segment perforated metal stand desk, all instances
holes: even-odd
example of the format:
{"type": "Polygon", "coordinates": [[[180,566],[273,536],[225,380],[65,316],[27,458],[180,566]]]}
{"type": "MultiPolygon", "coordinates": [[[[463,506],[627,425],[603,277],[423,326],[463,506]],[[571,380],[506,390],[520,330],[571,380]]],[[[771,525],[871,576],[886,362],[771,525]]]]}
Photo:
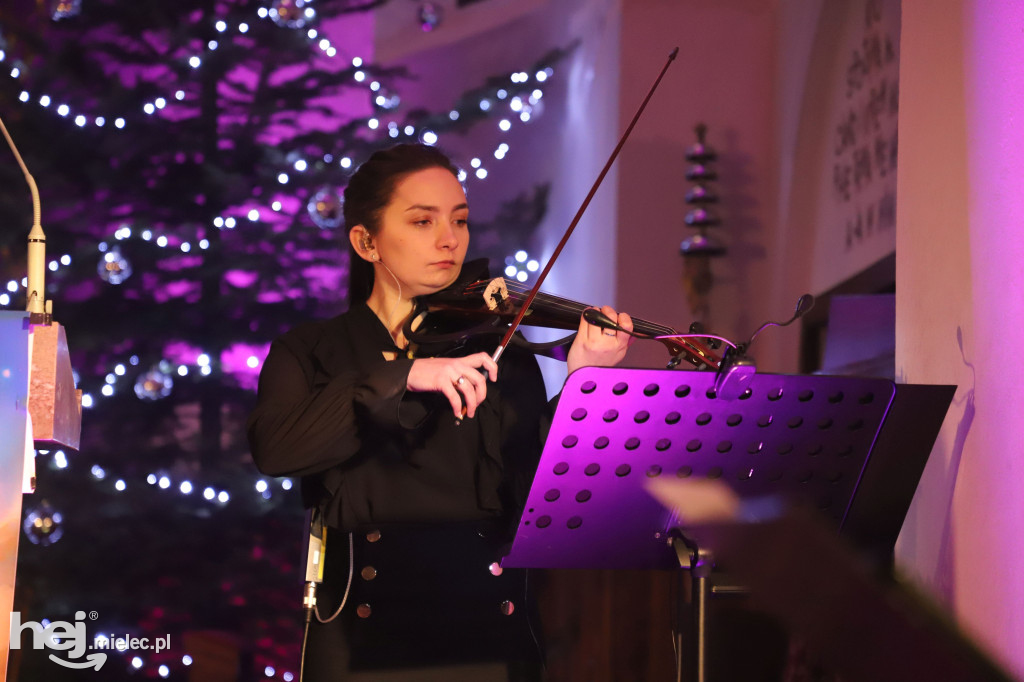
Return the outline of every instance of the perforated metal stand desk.
{"type": "MultiPolygon", "coordinates": [[[[686,528],[644,490],[644,482],[654,477],[709,478],[725,482],[742,498],[815,508],[860,549],[882,559],[890,554],[955,387],[898,385],[887,379],[757,374],[742,397],[727,402],[714,396],[714,372],[603,368],[585,368],[573,373],[566,382],[512,548],[502,565],[513,567],[556,568],[667,569],[679,568],[682,557],[672,539],[686,536],[686,528]]],[[[692,678],[704,682],[706,671],[703,646],[695,646],[692,678]]],[[[685,543],[700,565],[700,547],[685,543]]],[[[706,581],[695,579],[694,586],[706,586],[706,581]]]]}

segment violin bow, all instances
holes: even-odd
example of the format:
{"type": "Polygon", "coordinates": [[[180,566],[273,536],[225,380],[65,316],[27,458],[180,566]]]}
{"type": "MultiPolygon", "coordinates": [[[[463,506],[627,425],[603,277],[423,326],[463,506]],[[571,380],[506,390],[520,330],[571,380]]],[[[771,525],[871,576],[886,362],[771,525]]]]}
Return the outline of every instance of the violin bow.
{"type": "Polygon", "coordinates": [[[549,272],[588,206],[628,137],[639,119],[670,65],[676,57],[680,48],[676,47],[670,54],[660,73],[633,117],[584,200],[539,276],[509,327],[492,357],[494,361],[498,361],[529,309],[549,272]]]}

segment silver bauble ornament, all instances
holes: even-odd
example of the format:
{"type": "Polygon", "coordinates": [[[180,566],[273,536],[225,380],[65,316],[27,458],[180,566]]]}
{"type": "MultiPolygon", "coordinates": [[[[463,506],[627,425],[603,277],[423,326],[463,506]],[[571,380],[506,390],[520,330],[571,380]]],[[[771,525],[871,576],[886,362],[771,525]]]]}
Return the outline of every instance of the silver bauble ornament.
{"type": "Polygon", "coordinates": [[[328,186],[323,186],[310,199],[307,205],[308,213],[315,224],[322,229],[335,229],[343,223],[343,194],[335,188],[328,186]]]}
{"type": "Polygon", "coordinates": [[[270,16],[274,22],[280,26],[290,28],[302,28],[306,23],[305,4],[304,0],[274,0],[270,10],[270,16]]]}
{"type": "Polygon", "coordinates": [[[109,283],[115,285],[121,284],[125,280],[132,274],[132,268],[130,262],[124,257],[119,248],[114,247],[103,254],[98,265],[97,270],[100,278],[109,283]]]}
{"type": "Polygon", "coordinates": [[[50,5],[52,17],[55,21],[72,17],[79,15],[81,11],[81,0],[52,0],[50,5]]]}
{"type": "Polygon", "coordinates": [[[159,400],[168,396],[171,392],[173,388],[173,379],[169,374],[162,371],[158,368],[154,368],[138,377],[134,386],[135,393],[140,400],[153,401],[159,400]]]}
{"type": "Polygon", "coordinates": [[[24,517],[22,527],[27,538],[35,545],[48,546],[57,542],[63,534],[63,523],[62,514],[54,509],[46,500],[42,500],[39,504],[28,509],[24,517]]]}

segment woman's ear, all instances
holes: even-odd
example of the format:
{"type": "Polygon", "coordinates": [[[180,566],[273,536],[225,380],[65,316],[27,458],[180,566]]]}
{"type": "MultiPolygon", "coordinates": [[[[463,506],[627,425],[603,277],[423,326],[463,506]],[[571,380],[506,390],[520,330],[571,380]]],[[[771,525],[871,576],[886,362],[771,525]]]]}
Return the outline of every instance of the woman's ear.
{"type": "Polygon", "coordinates": [[[374,246],[372,237],[363,225],[355,225],[349,232],[349,236],[350,242],[355,252],[362,258],[367,261],[374,262],[378,261],[379,257],[374,246]]]}

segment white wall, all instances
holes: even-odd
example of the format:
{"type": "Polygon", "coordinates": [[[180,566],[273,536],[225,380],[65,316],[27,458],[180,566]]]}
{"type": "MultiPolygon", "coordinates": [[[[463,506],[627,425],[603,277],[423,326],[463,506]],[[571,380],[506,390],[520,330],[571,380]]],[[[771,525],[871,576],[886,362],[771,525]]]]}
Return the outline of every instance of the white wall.
{"type": "Polygon", "coordinates": [[[903,10],[897,263],[897,371],[907,383],[955,383],[960,386],[920,486],[897,549],[899,565],[954,611],[959,621],[1018,676],[1024,677],[1024,500],[1019,490],[1024,467],[1024,396],[1020,390],[1024,361],[1015,346],[1024,334],[1024,142],[1019,126],[1024,95],[1024,5],[996,0],[904,0],[903,10]]]}

